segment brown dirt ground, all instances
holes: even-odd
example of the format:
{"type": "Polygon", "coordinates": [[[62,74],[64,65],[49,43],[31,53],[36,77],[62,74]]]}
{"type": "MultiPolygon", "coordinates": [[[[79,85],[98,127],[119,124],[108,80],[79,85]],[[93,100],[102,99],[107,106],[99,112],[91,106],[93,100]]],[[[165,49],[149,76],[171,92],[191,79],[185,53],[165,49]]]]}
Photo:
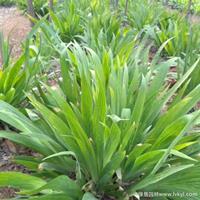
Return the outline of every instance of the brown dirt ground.
{"type": "Polygon", "coordinates": [[[11,50],[11,54],[12,58],[16,58],[20,55],[21,51],[21,44],[24,40],[26,38],[27,34],[31,29],[31,26],[29,20],[19,11],[14,7],[10,7],[12,8],[0,8],[0,31],[3,32],[5,38],[9,39],[11,50]]]}
{"type": "MultiPolygon", "coordinates": [[[[18,146],[16,146],[12,143],[7,140],[0,140],[0,172],[7,171],[19,171],[25,173],[29,172],[25,169],[25,167],[18,165],[14,163],[12,163],[12,159],[14,155],[18,154],[21,151],[18,146]]],[[[14,197],[15,197],[16,194],[14,189],[7,187],[5,188],[0,188],[0,199],[8,199],[14,197]]],[[[24,153],[23,151],[22,155],[24,153]]],[[[25,152],[25,149],[24,150],[25,152]]]]}

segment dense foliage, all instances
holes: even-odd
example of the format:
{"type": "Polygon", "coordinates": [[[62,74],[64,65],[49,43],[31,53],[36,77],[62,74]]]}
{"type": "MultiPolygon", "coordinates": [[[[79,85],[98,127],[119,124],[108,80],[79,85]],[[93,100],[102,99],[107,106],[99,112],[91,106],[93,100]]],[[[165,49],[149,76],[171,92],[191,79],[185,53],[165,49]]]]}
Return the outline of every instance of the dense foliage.
{"type": "MultiPolygon", "coordinates": [[[[187,10],[188,8],[188,2],[190,1],[186,0],[169,0],[168,3],[172,8],[174,8],[182,10],[187,10]]],[[[195,13],[200,14],[200,2],[197,0],[192,0],[191,11],[193,13],[195,13]]]]}
{"type": "MultiPolygon", "coordinates": [[[[27,6],[28,8],[27,1],[28,0],[0,0],[0,6],[8,6],[8,7],[12,6],[16,6],[21,10],[25,12],[27,11],[27,6]]],[[[34,12],[38,15],[45,16],[43,15],[47,14],[48,10],[48,1],[46,0],[33,0],[33,2],[34,12]]],[[[55,0],[53,1],[56,2],[55,0]]]]}
{"type": "MultiPolygon", "coordinates": [[[[38,19],[33,19],[35,24],[26,41],[23,45],[23,53],[17,62],[10,58],[8,42],[1,37],[1,51],[3,62],[0,77],[0,120],[9,125],[7,129],[0,131],[0,138],[5,138],[33,150],[37,156],[29,156],[19,155],[14,158],[15,163],[23,165],[29,169],[30,175],[18,172],[0,172],[0,187],[10,186],[19,189],[16,199],[22,199],[49,200],[53,199],[74,200],[86,200],[111,199],[118,200],[145,199],[144,193],[150,195],[154,192],[162,194],[191,194],[190,199],[199,199],[200,193],[200,132],[199,128],[200,120],[200,112],[197,105],[200,100],[200,79],[199,46],[200,26],[191,23],[176,10],[172,13],[166,12],[162,4],[155,1],[142,0],[130,1],[99,1],[75,0],[56,3],[54,9],[47,10],[47,15],[38,19]],[[50,84],[53,78],[55,84],[50,84]]],[[[176,200],[189,198],[186,196],[161,197],[157,199],[171,199],[176,200]]]]}
{"type": "Polygon", "coordinates": [[[11,6],[15,5],[16,1],[17,0],[0,0],[0,5],[3,6],[11,6]]]}

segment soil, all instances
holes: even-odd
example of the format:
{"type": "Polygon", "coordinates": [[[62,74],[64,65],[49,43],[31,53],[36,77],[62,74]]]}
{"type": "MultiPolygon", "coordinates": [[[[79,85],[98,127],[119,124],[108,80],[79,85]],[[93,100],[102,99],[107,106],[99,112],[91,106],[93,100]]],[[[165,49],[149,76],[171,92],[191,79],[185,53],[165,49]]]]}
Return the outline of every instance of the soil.
{"type": "MultiPolygon", "coordinates": [[[[31,29],[31,25],[29,19],[22,14],[22,12],[21,12],[14,7],[9,7],[11,8],[5,7],[0,7],[0,32],[3,32],[5,38],[9,40],[11,51],[11,55],[13,59],[18,58],[21,52],[21,44],[25,39],[28,33],[31,29]]],[[[0,64],[1,62],[1,57],[0,59],[0,64]]]]}
{"type": "Polygon", "coordinates": [[[200,22],[200,16],[196,15],[191,15],[189,18],[192,23],[195,24],[199,24],[200,22]]]}
{"type": "MultiPolygon", "coordinates": [[[[14,155],[18,153],[18,147],[12,143],[7,140],[0,140],[0,172],[5,171],[18,171],[26,173],[28,172],[25,168],[25,167],[12,163],[12,159],[14,155]]],[[[4,188],[0,189],[0,199],[6,199],[11,198],[15,196],[15,192],[16,192],[14,189],[6,187],[7,188],[4,188]]]]}

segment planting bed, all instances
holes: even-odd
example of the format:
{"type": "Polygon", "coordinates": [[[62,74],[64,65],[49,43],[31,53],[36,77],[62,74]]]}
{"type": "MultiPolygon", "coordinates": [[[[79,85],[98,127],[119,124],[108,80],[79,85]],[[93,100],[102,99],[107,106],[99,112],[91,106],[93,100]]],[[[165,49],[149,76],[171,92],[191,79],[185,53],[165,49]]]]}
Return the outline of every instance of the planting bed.
{"type": "MultiPolygon", "coordinates": [[[[50,0],[16,1],[11,2],[18,7],[0,8],[0,66],[0,199],[35,200],[120,200],[187,200],[189,195],[191,200],[200,200],[200,27],[198,14],[190,15],[182,9],[167,5],[162,1],[136,0],[104,0],[100,1],[92,0],[50,0]],[[27,11],[31,14],[27,18],[27,11]],[[33,20],[31,25],[29,19],[33,20]]],[[[0,4],[9,3],[0,0],[0,4]]]]}

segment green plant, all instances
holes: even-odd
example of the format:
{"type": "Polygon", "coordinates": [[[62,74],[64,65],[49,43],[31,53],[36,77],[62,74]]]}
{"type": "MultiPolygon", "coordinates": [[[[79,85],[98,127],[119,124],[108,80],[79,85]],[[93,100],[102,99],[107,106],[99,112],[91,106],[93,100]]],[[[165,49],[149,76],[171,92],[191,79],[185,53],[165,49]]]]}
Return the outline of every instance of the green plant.
{"type": "Polygon", "coordinates": [[[9,41],[5,39],[4,38],[3,33],[0,33],[0,52],[1,62],[2,62],[1,64],[6,67],[7,66],[8,66],[10,58],[10,53],[11,51],[9,45],[9,41]]]}
{"type": "Polygon", "coordinates": [[[182,78],[169,90],[166,84],[167,74],[170,67],[177,59],[173,59],[166,61],[158,62],[160,52],[163,47],[158,51],[149,67],[148,62],[148,49],[144,49],[143,45],[136,48],[132,65],[121,64],[119,56],[113,57],[111,53],[105,53],[103,58],[99,57],[95,52],[88,48],[84,48],[74,43],[68,51],[61,54],[61,65],[62,77],[60,84],[60,88],[56,91],[45,85],[46,92],[39,87],[37,94],[28,96],[35,110],[28,112],[32,121],[17,110],[4,102],[0,102],[0,119],[19,129],[19,134],[1,130],[0,136],[28,147],[42,155],[38,158],[26,157],[17,157],[16,161],[32,169],[36,176],[27,175],[14,172],[6,172],[0,173],[0,187],[9,185],[21,189],[19,198],[42,199],[92,200],[113,197],[117,199],[128,199],[135,196],[140,192],[146,191],[171,192],[190,192],[199,193],[200,184],[199,167],[199,132],[192,129],[195,125],[199,124],[199,111],[187,114],[200,98],[200,85],[191,91],[185,98],[181,99],[179,92],[170,105],[169,101],[175,94],[195,68],[198,62],[194,64],[182,78]],[[167,111],[162,110],[167,107],[167,111]]]}
{"type": "Polygon", "coordinates": [[[192,52],[197,54],[199,51],[198,42],[199,44],[199,29],[200,27],[195,25],[194,26],[189,24],[184,18],[178,18],[177,20],[172,17],[168,18],[167,18],[160,20],[159,25],[155,27],[155,32],[151,35],[153,39],[155,39],[157,45],[161,45],[161,44],[170,39],[171,39],[168,43],[165,48],[166,53],[170,56],[179,56],[184,57],[184,54],[188,52],[192,52]]]}
{"type": "Polygon", "coordinates": [[[17,0],[0,0],[0,6],[11,6],[15,5],[16,1],[17,0]]]}
{"type": "Polygon", "coordinates": [[[29,46],[26,47],[26,49],[19,58],[15,61],[11,60],[9,42],[3,38],[3,36],[1,33],[0,38],[0,50],[2,61],[2,66],[0,70],[0,99],[5,101],[15,106],[19,106],[22,101],[26,98],[25,93],[26,92],[33,86],[33,79],[34,75],[38,72],[38,68],[36,67],[37,61],[37,55],[35,55],[35,57],[30,58],[27,56],[27,52],[29,52],[29,46]]]}
{"type": "MultiPolygon", "coordinates": [[[[190,67],[191,63],[192,63],[197,59],[199,58],[200,54],[200,50],[199,48],[195,46],[194,41],[196,41],[198,45],[198,41],[199,39],[197,35],[198,35],[195,31],[193,32],[192,32],[190,37],[191,41],[194,37],[195,38],[191,43],[189,42],[186,53],[183,53],[182,57],[179,63],[179,66],[180,70],[178,70],[179,76],[183,76],[181,75],[187,72],[187,71],[190,67]],[[194,33],[194,36],[193,35],[194,33]]],[[[187,87],[186,93],[190,92],[191,90],[197,86],[200,82],[199,77],[200,70],[200,66],[199,63],[193,73],[189,76],[190,81],[187,87]]],[[[193,30],[195,30],[194,28],[193,30]]]]}
{"type": "Polygon", "coordinates": [[[130,4],[128,10],[127,23],[132,27],[139,31],[141,31],[142,30],[148,26],[152,26],[156,24],[165,12],[165,10],[157,3],[156,3],[153,1],[144,0],[140,1],[136,0],[137,1],[130,1],[130,4]],[[156,10],[155,8],[156,6],[156,10]],[[133,11],[134,9],[134,13],[133,11]]]}
{"type": "MultiPolygon", "coordinates": [[[[34,0],[33,3],[34,11],[37,15],[41,16],[45,16],[48,12],[48,1],[46,0],[34,0]]],[[[16,3],[17,7],[25,12],[27,11],[27,0],[17,0],[16,3]]]]}
{"type": "Polygon", "coordinates": [[[109,12],[104,11],[103,13],[104,17],[103,19],[101,15],[95,13],[89,18],[85,27],[84,35],[81,38],[83,43],[95,51],[99,55],[101,55],[104,51],[108,51],[111,49],[112,52],[114,56],[120,54],[120,57],[123,53],[124,57],[129,56],[131,55],[136,39],[137,32],[130,28],[129,27],[121,29],[122,20],[116,15],[109,12]]]}
{"type": "MultiPolygon", "coordinates": [[[[188,7],[188,2],[190,1],[186,0],[169,0],[168,3],[172,8],[181,9],[179,10],[187,11],[188,7]]],[[[200,6],[198,5],[200,5],[198,0],[192,0],[191,11],[194,15],[194,13],[197,14],[195,13],[199,14],[200,8],[200,6]]]]}
{"type": "MultiPolygon", "coordinates": [[[[171,16],[173,17],[161,19],[158,25],[154,29],[150,28],[147,32],[155,41],[156,45],[158,46],[162,45],[165,41],[169,41],[168,42],[165,47],[165,53],[169,56],[176,56],[180,57],[179,67],[178,68],[177,72],[179,76],[177,77],[182,77],[182,74],[186,73],[189,68],[195,61],[199,56],[200,50],[199,45],[200,39],[199,41],[200,35],[199,34],[200,26],[194,24],[194,25],[190,23],[184,18],[179,18],[175,17],[171,16]]],[[[189,92],[195,87],[199,84],[199,80],[198,76],[199,72],[199,65],[194,72],[193,72],[189,78],[191,80],[188,86],[187,92],[189,92]]]]}
{"type": "Polygon", "coordinates": [[[74,3],[71,1],[70,3],[66,4],[65,5],[64,3],[65,9],[58,13],[54,13],[53,11],[50,11],[50,15],[52,22],[53,26],[60,36],[61,40],[66,43],[68,43],[78,38],[83,32],[82,21],[83,21],[74,3]]]}

